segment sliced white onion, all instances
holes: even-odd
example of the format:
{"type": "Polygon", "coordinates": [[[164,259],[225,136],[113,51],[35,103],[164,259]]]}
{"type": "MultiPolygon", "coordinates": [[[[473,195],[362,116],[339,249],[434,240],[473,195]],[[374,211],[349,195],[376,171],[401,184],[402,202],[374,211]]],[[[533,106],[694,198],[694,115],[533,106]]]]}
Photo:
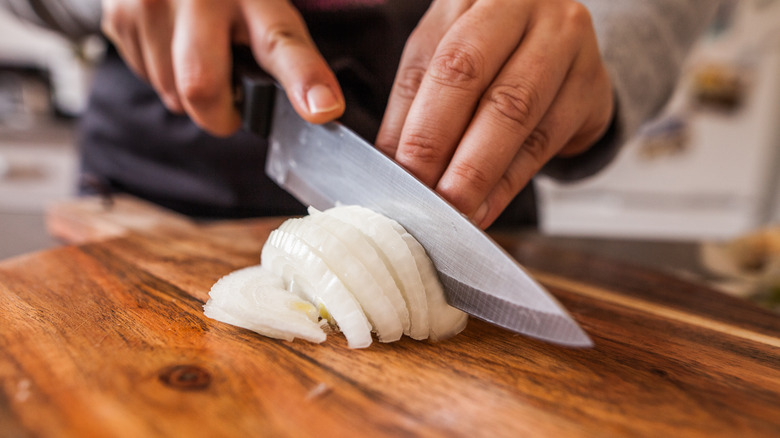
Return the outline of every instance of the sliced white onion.
{"type": "MultiPolygon", "coordinates": [[[[339,264],[354,263],[350,268],[360,270],[352,279],[365,281],[365,283],[360,283],[350,286],[352,290],[366,289],[368,293],[362,294],[372,297],[371,302],[377,301],[370,292],[374,287],[384,295],[392,306],[402,326],[402,334],[408,334],[410,329],[409,311],[405,299],[392,275],[386,262],[370,239],[349,223],[329,214],[322,214],[312,209],[312,214],[304,219],[320,226],[322,231],[333,236],[339,243],[337,251],[333,251],[334,255],[342,249],[349,253],[337,261],[339,264]]],[[[361,297],[356,296],[362,305],[361,297]]],[[[363,305],[365,311],[367,306],[363,305]]]]}
{"type": "MultiPolygon", "coordinates": [[[[400,339],[403,333],[403,324],[390,298],[391,292],[386,290],[375,279],[373,273],[385,267],[372,265],[369,270],[361,259],[368,256],[368,254],[353,252],[359,246],[361,235],[356,232],[351,236],[350,243],[346,244],[333,235],[327,228],[319,225],[326,220],[315,220],[312,215],[304,218],[289,220],[282,224],[278,230],[296,236],[309,246],[312,250],[339,279],[358,301],[381,342],[392,342],[400,339]]],[[[396,288],[395,293],[400,297],[400,293],[396,288]]],[[[395,287],[394,283],[389,286],[395,287]]],[[[402,301],[401,306],[405,309],[402,301]]]]}
{"type": "MultiPolygon", "coordinates": [[[[348,223],[358,229],[372,245],[389,271],[401,293],[406,303],[410,319],[410,329],[404,333],[414,339],[421,340],[429,337],[429,325],[428,306],[425,286],[422,281],[416,262],[406,242],[395,229],[399,224],[393,220],[364,207],[356,206],[343,206],[326,210],[325,213],[348,223]]],[[[316,210],[310,209],[310,214],[316,214],[316,210]]]]}
{"type": "Polygon", "coordinates": [[[348,345],[352,348],[363,348],[372,344],[371,327],[362,309],[351,293],[341,281],[312,249],[296,236],[278,229],[272,232],[262,251],[262,264],[281,278],[286,285],[294,285],[294,291],[303,295],[308,300],[327,313],[347,339],[348,345]]]}
{"type": "Polygon", "coordinates": [[[252,266],[231,273],[217,281],[210,290],[210,299],[204,307],[205,316],[257,332],[263,335],[279,339],[292,340],[296,337],[319,343],[326,339],[326,335],[318,323],[318,313],[315,306],[286,290],[280,277],[274,275],[261,266],[252,266]]]}
{"type": "Polygon", "coordinates": [[[396,230],[408,245],[416,263],[425,287],[429,315],[429,339],[434,342],[446,339],[460,333],[466,326],[468,319],[468,315],[460,310],[449,305],[446,301],[444,292],[432,262],[419,242],[399,225],[396,230]]]}
{"type": "Polygon", "coordinates": [[[207,316],[272,337],[291,340],[297,337],[320,343],[326,338],[322,327],[329,324],[342,332],[351,348],[363,348],[372,344],[372,330],[382,342],[396,341],[405,333],[415,339],[441,340],[459,333],[467,324],[467,314],[448,305],[433,264],[418,241],[395,221],[362,207],[354,206],[341,206],[321,212],[311,209],[308,217],[287,220],[270,234],[262,250],[262,265],[242,269],[220,279],[212,288],[209,302],[203,307],[207,316]]]}

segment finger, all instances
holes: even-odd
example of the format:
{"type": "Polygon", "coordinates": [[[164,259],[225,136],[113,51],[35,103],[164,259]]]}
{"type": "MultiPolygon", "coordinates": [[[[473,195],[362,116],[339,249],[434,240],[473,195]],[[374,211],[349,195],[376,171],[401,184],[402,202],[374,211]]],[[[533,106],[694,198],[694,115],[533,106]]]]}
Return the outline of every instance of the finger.
{"type": "Polygon", "coordinates": [[[219,136],[227,136],[236,131],[240,125],[240,118],[233,104],[231,85],[232,62],[230,48],[230,31],[232,15],[226,8],[213,7],[209,2],[182,2],[177,10],[172,49],[173,70],[178,94],[183,107],[194,122],[210,133],[219,136]]]}
{"type": "Polygon", "coordinates": [[[139,37],[138,30],[131,12],[126,9],[121,2],[108,1],[104,1],[102,7],[101,30],[111,41],[128,67],[140,78],[147,80],[147,74],[145,65],[139,43],[139,37]]]}
{"type": "Polygon", "coordinates": [[[179,99],[174,75],[171,48],[174,24],[172,15],[172,11],[167,2],[146,2],[141,9],[141,18],[139,28],[140,46],[149,82],[153,86],[163,102],[169,110],[179,113],[183,111],[183,107],[179,99]]]}
{"type": "Polygon", "coordinates": [[[582,151],[598,140],[608,127],[614,110],[609,78],[601,65],[588,70],[574,69],[570,72],[565,84],[543,118],[528,136],[499,179],[475,211],[472,218],[478,226],[485,228],[493,222],[520,191],[547,162],[563,150],[582,151]]]}
{"type": "Polygon", "coordinates": [[[402,129],[410,108],[425,74],[436,47],[452,24],[470,7],[471,2],[462,1],[458,2],[450,1],[446,2],[435,2],[420,21],[417,27],[409,37],[403,51],[380,128],[375,143],[377,148],[390,157],[395,156],[402,129]]]}
{"type": "MultiPolygon", "coordinates": [[[[601,136],[602,130],[582,129],[587,125],[581,121],[592,107],[583,100],[577,100],[569,96],[564,96],[559,105],[556,101],[550,111],[526,140],[501,177],[476,210],[472,218],[475,224],[484,229],[493,223],[519,192],[543,166],[548,161],[554,157],[557,151],[569,145],[580,148],[593,143],[601,136]]],[[[568,88],[563,95],[570,95],[568,88]]]]}
{"type": "Polygon", "coordinates": [[[335,76],[313,42],[299,13],[287,1],[273,0],[255,2],[245,2],[243,11],[245,15],[254,55],[262,67],[277,79],[286,92],[294,108],[302,118],[313,123],[323,123],[342,116],[345,107],[344,98],[335,76]]]}
{"type": "MultiPolygon", "coordinates": [[[[570,99],[579,99],[575,102],[589,110],[588,116],[583,125],[570,140],[561,147],[556,156],[570,158],[586,151],[604,136],[613,120],[615,111],[615,103],[611,81],[608,73],[600,57],[596,57],[583,64],[593,64],[580,69],[581,73],[573,72],[569,74],[576,78],[583,84],[587,84],[588,95],[577,98],[573,97],[570,99]]],[[[590,45],[590,51],[599,56],[597,44],[594,39],[590,45]]]]}
{"type": "MultiPolygon", "coordinates": [[[[533,131],[552,103],[577,55],[579,43],[566,35],[555,31],[559,24],[556,20],[543,20],[532,28],[483,96],[479,106],[451,161],[436,187],[439,192],[465,214],[471,217],[502,176],[520,147],[533,131]]],[[[539,155],[534,160],[542,159],[548,151],[529,148],[529,152],[539,155]]],[[[547,146],[549,141],[531,143],[547,146]]]]}
{"type": "Polygon", "coordinates": [[[524,31],[529,12],[524,8],[507,8],[503,14],[496,14],[494,2],[484,1],[473,6],[455,22],[438,46],[412,104],[402,130],[395,159],[429,186],[435,186],[445,169],[476,108],[480,98],[505,61],[514,50],[524,31]]]}
{"type": "MultiPolygon", "coordinates": [[[[522,42],[484,96],[448,167],[435,188],[465,214],[474,217],[479,221],[484,212],[484,208],[480,208],[488,194],[503,176],[520,146],[531,136],[548,135],[536,127],[556,97],[570,69],[574,67],[584,43],[583,36],[588,36],[589,16],[584,8],[580,18],[579,7],[565,13],[543,14],[534,17],[522,42]]],[[[532,138],[525,147],[530,156],[525,158],[541,166],[553,152],[546,150],[535,149],[531,146],[555,147],[561,145],[545,139],[532,138]]]]}

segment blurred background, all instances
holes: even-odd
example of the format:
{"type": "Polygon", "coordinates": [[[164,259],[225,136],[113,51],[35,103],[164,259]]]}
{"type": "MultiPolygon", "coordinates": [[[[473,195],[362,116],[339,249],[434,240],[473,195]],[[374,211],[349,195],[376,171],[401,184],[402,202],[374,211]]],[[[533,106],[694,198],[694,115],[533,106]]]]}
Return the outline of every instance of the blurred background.
{"type": "Polygon", "coordinates": [[[56,244],[47,234],[44,225],[44,210],[50,203],[73,196],[77,181],[77,160],[75,144],[75,125],[79,114],[85,105],[89,83],[90,62],[100,53],[100,43],[96,38],[77,46],[56,34],[22,22],[0,8],[0,259],[49,247],[56,244]]]}
{"type": "MultiPolygon", "coordinates": [[[[780,218],[780,0],[726,0],[716,20],[691,53],[672,99],[660,116],[645,125],[608,168],[591,179],[567,185],[539,177],[540,227],[528,238],[543,238],[571,247],[684,273],[714,273],[725,284],[745,274],[742,262],[722,257],[723,252],[735,255],[734,242],[744,242],[744,236],[765,235],[780,218]],[[705,244],[718,244],[714,251],[705,257],[705,244]],[[711,264],[732,265],[711,270],[711,264]]],[[[43,215],[48,204],[75,196],[77,169],[75,126],[86,103],[91,64],[101,56],[102,42],[96,38],[76,45],[44,30],[22,23],[0,10],[0,260],[57,245],[46,233],[43,215]]],[[[780,279],[780,261],[771,269],[765,258],[780,252],[780,232],[758,240],[758,250],[764,257],[751,274],[753,291],[758,273],[764,281],[772,270],[780,279]]],[[[727,284],[726,289],[745,294],[745,287],[727,284]]],[[[780,304],[780,286],[774,291],[780,304]]]]}
{"type": "Polygon", "coordinates": [[[647,124],[607,170],[588,180],[569,186],[543,180],[539,182],[543,203],[542,227],[547,233],[659,239],[725,239],[780,219],[780,193],[777,189],[780,160],[780,2],[772,0],[746,0],[725,3],[715,22],[690,55],[675,93],[664,112],[655,120],[647,124]]]}

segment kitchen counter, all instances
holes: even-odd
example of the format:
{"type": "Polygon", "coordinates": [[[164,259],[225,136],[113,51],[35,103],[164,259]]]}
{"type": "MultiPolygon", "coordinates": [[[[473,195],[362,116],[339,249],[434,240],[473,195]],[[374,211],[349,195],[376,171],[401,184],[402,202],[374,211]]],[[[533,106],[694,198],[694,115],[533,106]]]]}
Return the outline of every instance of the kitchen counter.
{"type": "Polygon", "coordinates": [[[224,274],[259,261],[259,247],[283,218],[199,224],[131,199],[121,198],[107,211],[99,201],[87,199],[55,207],[49,218],[51,232],[74,244],[0,262],[0,346],[0,426],[8,435],[63,436],[231,436],[243,435],[322,436],[774,436],[780,435],[780,320],[777,315],[702,286],[647,269],[509,234],[496,234],[496,239],[559,299],[594,340],[595,349],[568,349],[515,335],[473,318],[464,332],[450,340],[434,344],[406,339],[390,344],[377,343],[364,350],[349,350],[342,336],[332,334],[324,344],[277,341],[205,318],[201,311],[211,284],[224,274]]]}

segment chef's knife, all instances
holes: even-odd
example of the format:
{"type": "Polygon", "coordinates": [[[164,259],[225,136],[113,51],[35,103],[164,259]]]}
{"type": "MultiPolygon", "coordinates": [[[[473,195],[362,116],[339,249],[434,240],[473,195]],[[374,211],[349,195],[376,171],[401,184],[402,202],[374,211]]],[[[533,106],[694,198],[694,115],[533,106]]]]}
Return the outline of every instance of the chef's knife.
{"type": "Polygon", "coordinates": [[[339,204],[357,204],[371,209],[397,221],[423,245],[438,271],[449,304],[479,318],[516,332],[566,346],[587,347],[592,345],[591,340],[555,299],[526,273],[521,266],[487,235],[445,200],[381,152],[344,126],[336,122],[319,125],[310,124],[299,117],[283,91],[279,89],[262,72],[243,72],[238,80],[240,84],[237,94],[245,128],[268,138],[270,148],[266,164],[266,174],[304,204],[323,210],[339,204]]]}

